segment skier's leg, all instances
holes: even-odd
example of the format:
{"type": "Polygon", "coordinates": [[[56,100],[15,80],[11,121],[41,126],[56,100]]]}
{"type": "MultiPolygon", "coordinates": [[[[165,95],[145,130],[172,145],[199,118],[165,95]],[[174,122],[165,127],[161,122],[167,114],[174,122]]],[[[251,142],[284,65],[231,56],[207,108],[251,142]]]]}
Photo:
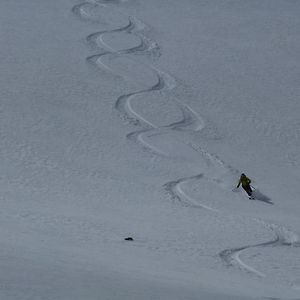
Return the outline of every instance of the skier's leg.
{"type": "Polygon", "coordinates": [[[249,188],[248,186],[249,190],[250,196],[252,196],[253,192],[250,185],[249,184],[249,188]]]}
{"type": "Polygon", "coordinates": [[[244,189],[250,198],[252,195],[252,190],[250,186],[249,185],[247,186],[243,186],[244,189]]]}

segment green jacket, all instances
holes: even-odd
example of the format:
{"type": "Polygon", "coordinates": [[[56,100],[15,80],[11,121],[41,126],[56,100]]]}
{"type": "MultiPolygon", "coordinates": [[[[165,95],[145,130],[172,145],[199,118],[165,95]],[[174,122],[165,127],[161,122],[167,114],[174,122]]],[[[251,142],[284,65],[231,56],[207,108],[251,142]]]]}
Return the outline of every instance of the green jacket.
{"type": "Polygon", "coordinates": [[[241,183],[243,187],[246,187],[250,185],[251,181],[248,177],[244,176],[241,176],[239,182],[237,186],[238,188],[240,185],[241,183]]]}

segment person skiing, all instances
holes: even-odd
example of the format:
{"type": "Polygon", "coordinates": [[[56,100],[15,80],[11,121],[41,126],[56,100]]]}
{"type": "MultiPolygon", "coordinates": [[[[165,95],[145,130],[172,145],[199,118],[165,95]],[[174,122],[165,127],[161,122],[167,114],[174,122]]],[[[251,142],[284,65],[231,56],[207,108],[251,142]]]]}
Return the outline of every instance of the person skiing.
{"type": "Polygon", "coordinates": [[[244,173],[242,173],[239,180],[237,187],[238,189],[241,183],[242,184],[242,188],[245,190],[251,200],[252,198],[252,193],[253,193],[250,185],[251,181],[244,173]]]}

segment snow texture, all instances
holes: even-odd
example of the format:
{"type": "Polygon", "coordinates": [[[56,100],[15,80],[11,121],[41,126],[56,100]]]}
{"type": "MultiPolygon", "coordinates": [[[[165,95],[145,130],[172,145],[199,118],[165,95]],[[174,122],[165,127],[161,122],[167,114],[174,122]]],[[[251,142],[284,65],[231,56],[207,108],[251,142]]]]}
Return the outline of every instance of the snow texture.
{"type": "Polygon", "coordinates": [[[17,1],[3,1],[0,13],[1,66],[0,79],[0,299],[123,300],[143,299],[196,300],[300,299],[300,205],[298,188],[300,177],[300,84],[300,2],[292,0],[245,0],[241,1],[197,0],[82,0],[39,0],[17,1]],[[249,200],[244,191],[235,187],[242,171],[253,180],[255,200],[249,200]]]}

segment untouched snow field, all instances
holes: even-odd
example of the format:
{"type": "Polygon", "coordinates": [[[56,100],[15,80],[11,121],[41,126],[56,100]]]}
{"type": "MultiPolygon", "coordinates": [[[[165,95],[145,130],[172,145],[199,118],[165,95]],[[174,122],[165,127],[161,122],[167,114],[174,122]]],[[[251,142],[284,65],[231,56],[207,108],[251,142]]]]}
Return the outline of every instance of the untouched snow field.
{"type": "Polygon", "coordinates": [[[197,300],[300,299],[300,200],[299,196],[300,166],[300,2],[293,0],[91,0],[82,1],[62,0],[3,0],[0,12],[1,67],[0,84],[0,299],[122,300],[149,299],[178,300],[197,300]],[[256,199],[250,201],[242,190],[235,187],[242,172],[251,177],[256,199]],[[130,235],[135,241],[124,241],[130,235]]]}

